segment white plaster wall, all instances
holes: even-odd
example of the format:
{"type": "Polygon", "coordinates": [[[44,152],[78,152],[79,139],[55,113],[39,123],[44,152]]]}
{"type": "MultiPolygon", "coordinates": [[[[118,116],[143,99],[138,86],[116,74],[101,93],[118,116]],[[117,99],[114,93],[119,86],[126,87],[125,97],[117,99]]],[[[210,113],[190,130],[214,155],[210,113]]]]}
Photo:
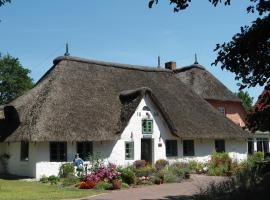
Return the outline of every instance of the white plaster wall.
{"type": "Polygon", "coordinates": [[[230,157],[234,160],[238,162],[241,162],[247,159],[248,152],[247,141],[248,140],[242,139],[235,139],[233,140],[226,140],[226,144],[225,148],[227,152],[229,152],[230,157]]]}

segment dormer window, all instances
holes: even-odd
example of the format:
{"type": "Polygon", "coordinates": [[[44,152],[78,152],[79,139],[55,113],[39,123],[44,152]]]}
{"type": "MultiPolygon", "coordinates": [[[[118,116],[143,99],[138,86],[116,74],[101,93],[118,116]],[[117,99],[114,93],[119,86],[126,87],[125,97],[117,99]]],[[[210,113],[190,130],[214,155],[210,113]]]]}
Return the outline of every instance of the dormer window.
{"type": "Polygon", "coordinates": [[[142,133],[145,134],[152,134],[153,132],[153,120],[151,119],[143,119],[142,122],[142,133]]]}
{"type": "Polygon", "coordinates": [[[218,111],[224,115],[226,114],[225,109],[225,107],[218,107],[218,111]]]}

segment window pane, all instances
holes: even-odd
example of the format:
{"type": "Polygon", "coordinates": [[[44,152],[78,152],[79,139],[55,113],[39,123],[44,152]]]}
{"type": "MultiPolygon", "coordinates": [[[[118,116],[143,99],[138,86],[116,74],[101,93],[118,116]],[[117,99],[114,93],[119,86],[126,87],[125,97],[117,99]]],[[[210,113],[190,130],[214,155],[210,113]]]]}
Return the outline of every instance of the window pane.
{"type": "Polygon", "coordinates": [[[263,152],[263,149],[262,144],[263,146],[262,141],[257,141],[257,151],[263,152]]]}
{"type": "Polygon", "coordinates": [[[248,140],[248,154],[250,154],[250,155],[254,153],[254,144],[253,140],[248,140]]]}
{"type": "Polygon", "coordinates": [[[216,152],[222,153],[220,152],[225,152],[225,140],[215,140],[215,148],[216,152]]]}
{"type": "Polygon", "coordinates": [[[194,141],[192,140],[184,140],[183,143],[183,152],[184,156],[194,156],[194,141]]]}
{"type": "Polygon", "coordinates": [[[92,155],[93,147],[92,142],[77,142],[77,153],[80,155],[78,156],[84,160],[88,160],[90,155],[92,155]]]}
{"type": "Polygon", "coordinates": [[[134,142],[126,142],[125,145],[125,158],[126,160],[130,160],[134,159],[134,142]]]}
{"type": "Polygon", "coordinates": [[[59,162],[68,160],[67,159],[67,147],[66,142],[51,142],[50,145],[50,161],[59,162]]]}
{"type": "Polygon", "coordinates": [[[29,142],[26,142],[22,141],[21,144],[21,160],[24,161],[28,161],[29,157],[29,142]]]}
{"type": "Polygon", "coordinates": [[[178,155],[177,146],[177,140],[166,140],[166,155],[167,157],[176,156],[178,155]]]}

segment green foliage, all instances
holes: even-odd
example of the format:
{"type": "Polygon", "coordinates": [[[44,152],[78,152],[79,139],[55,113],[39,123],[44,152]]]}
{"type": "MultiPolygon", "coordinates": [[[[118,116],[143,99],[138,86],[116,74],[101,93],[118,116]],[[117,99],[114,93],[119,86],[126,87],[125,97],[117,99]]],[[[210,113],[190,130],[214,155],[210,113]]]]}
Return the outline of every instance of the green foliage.
{"type": "Polygon", "coordinates": [[[99,181],[95,187],[95,189],[102,190],[111,190],[113,188],[112,183],[103,181],[100,181],[100,183],[99,181]]]}
{"type": "Polygon", "coordinates": [[[75,172],[74,164],[72,163],[64,163],[66,164],[62,164],[60,167],[59,172],[59,177],[61,178],[65,178],[74,176],[74,170],[75,172]]]}
{"type": "Polygon", "coordinates": [[[6,55],[2,57],[0,55],[0,105],[5,104],[9,102],[22,94],[33,87],[33,83],[31,77],[30,79],[28,75],[30,72],[30,70],[23,68],[18,59],[13,57],[9,55],[6,55]]]}
{"type": "Polygon", "coordinates": [[[253,167],[257,165],[255,164],[262,162],[264,159],[264,153],[262,152],[256,152],[252,155],[249,155],[247,161],[247,163],[249,167],[253,167]]]}
{"type": "Polygon", "coordinates": [[[169,164],[167,160],[161,159],[160,159],[156,161],[155,166],[156,170],[160,170],[167,166],[169,164]]]}
{"type": "Polygon", "coordinates": [[[117,170],[121,173],[121,178],[123,182],[129,184],[127,185],[136,184],[136,176],[134,171],[130,168],[125,168],[117,170]]]}
{"type": "Polygon", "coordinates": [[[129,188],[129,185],[126,183],[122,183],[122,184],[121,188],[125,189],[129,188]]]}
{"type": "Polygon", "coordinates": [[[53,175],[48,177],[48,182],[52,185],[57,185],[57,184],[60,180],[60,178],[56,176],[53,175]]]}
{"type": "Polygon", "coordinates": [[[236,93],[235,93],[241,100],[244,107],[246,111],[246,112],[250,112],[252,108],[253,100],[254,98],[250,96],[248,92],[241,91],[236,93]]]}
{"type": "Polygon", "coordinates": [[[208,175],[213,176],[224,176],[226,172],[230,171],[231,169],[232,162],[231,158],[230,158],[228,153],[224,152],[225,153],[218,153],[216,152],[211,155],[211,159],[208,164],[208,175]]]}
{"type": "Polygon", "coordinates": [[[40,180],[40,182],[44,183],[48,183],[49,181],[47,176],[43,175],[40,180]]]}
{"type": "Polygon", "coordinates": [[[0,7],[7,3],[11,3],[11,0],[0,0],[0,7]]]}
{"type": "Polygon", "coordinates": [[[103,166],[104,166],[104,158],[101,153],[97,153],[99,152],[95,153],[94,154],[89,156],[87,160],[89,160],[90,164],[90,166],[89,171],[91,172],[95,172],[103,166]]]}
{"type": "Polygon", "coordinates": [[[148,176],[150,176],[154,173],[155,169],[150,166],[144,166],[146,167],[135,168],[134,171],[137,177],[148,176]]]}

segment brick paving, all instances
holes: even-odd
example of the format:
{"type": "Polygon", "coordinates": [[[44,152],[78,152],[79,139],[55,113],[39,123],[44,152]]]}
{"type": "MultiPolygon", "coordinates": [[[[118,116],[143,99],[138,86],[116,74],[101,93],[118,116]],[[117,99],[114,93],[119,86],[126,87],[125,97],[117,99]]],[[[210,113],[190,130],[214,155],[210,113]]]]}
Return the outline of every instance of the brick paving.
{"type": "Polygon", "coordinates": [[[188,200],[192,199],[192,195],[199,191],[199,187],[205,187],[213,182],[220,182],[226,179],[223,177],[213,177],[201,175],[192,175],[191,178],[180,183],[175,183],[159,185],[147,186],[135,188],[131,188],[126,190],[114,191],[109,191],[108,193],[89,198],[84,198],[80,200],[188,200]]]}

